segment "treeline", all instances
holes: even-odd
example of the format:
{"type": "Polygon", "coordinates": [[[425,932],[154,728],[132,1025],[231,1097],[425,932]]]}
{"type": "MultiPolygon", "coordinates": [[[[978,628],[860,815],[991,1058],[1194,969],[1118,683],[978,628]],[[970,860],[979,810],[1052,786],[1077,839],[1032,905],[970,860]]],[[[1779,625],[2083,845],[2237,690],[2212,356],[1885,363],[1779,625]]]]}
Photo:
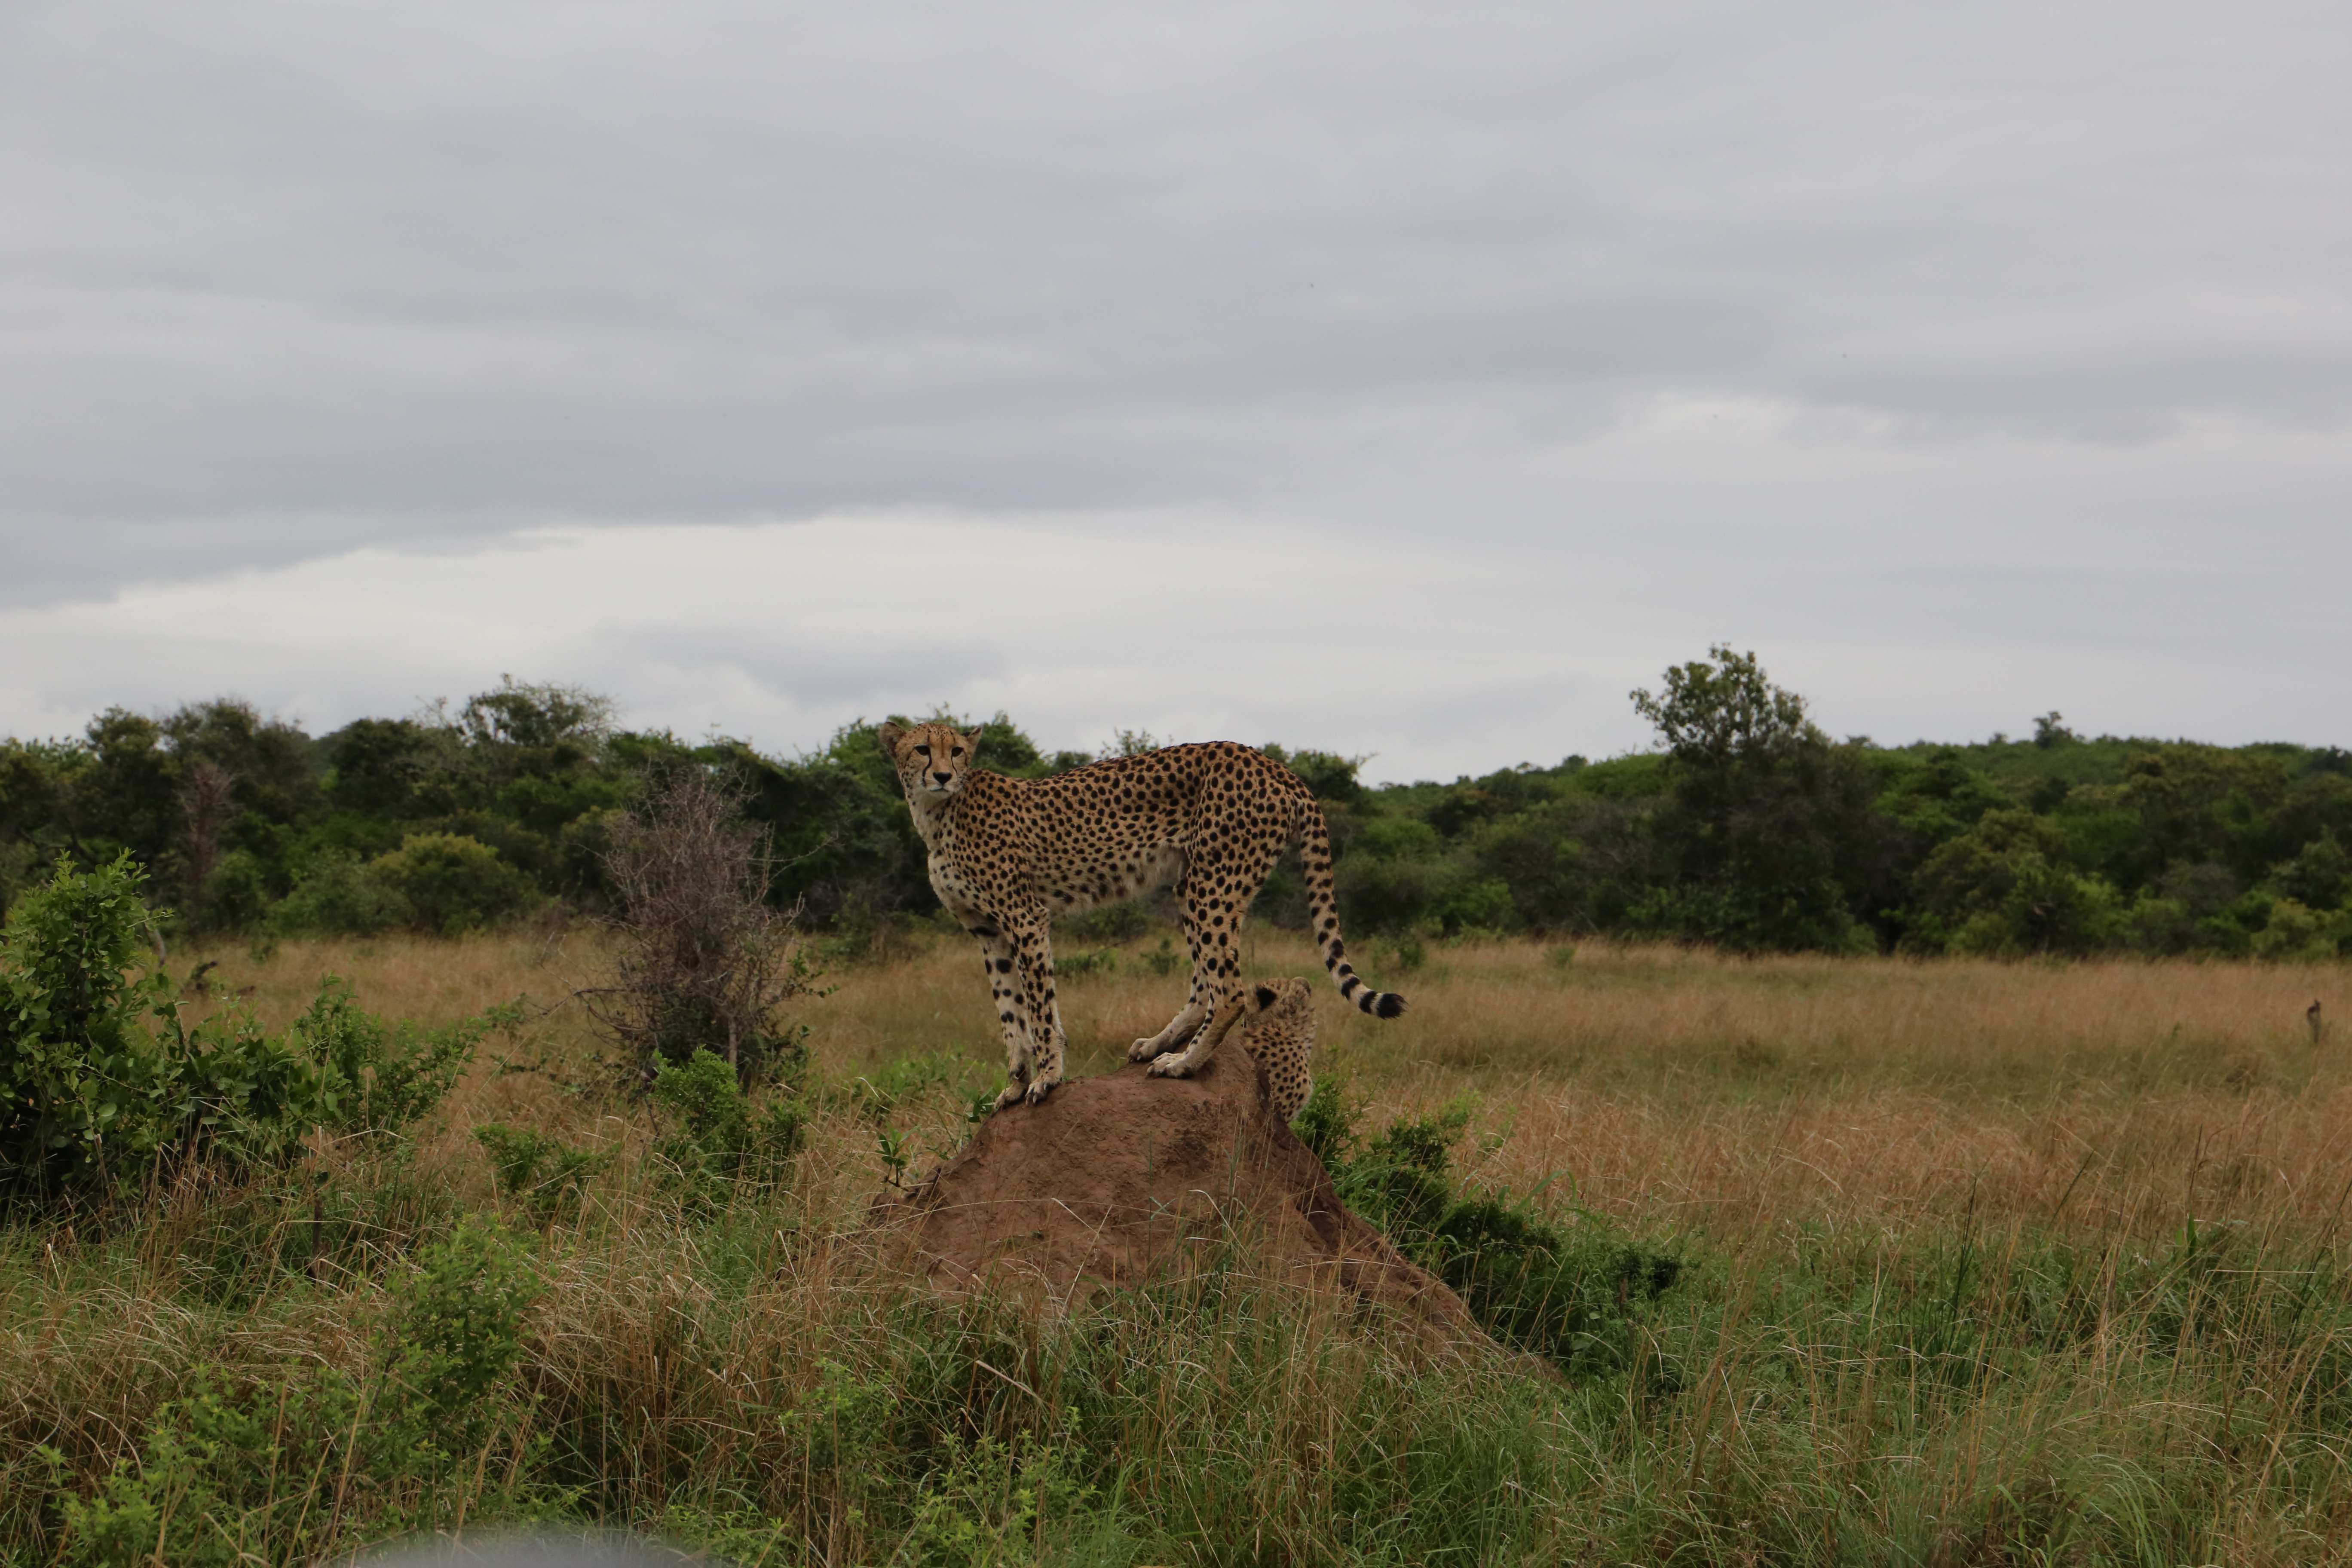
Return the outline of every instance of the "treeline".
{"type": "MultiPolygon", "coordinates": [[[[2352,951],[2352,756],[2338,749],[2078,737],[2049,713],[2029,739],[1890,748],[1822,733],[1798,696],[1771,684],[1753,656],[1718,647],[1633,698],[1660,736],[1656,749],[1591,763],[1578,756],[1453,782],[1365,786],[1353,759],[1268,745],[1315,786],[1333,827],[1343,917],[1351,933],[1590,932],[1711,942],[1738,950],[2022,953],[2124,951],[2321,960],[2352,951]]],[[[921,850],[869,724],[846,726],[820,752],[791,758],[616,727],[610,701],[572,687],[508,681],[461,704],[404,719],[365,719],[318,738],[231,699],[195,703],[161,718],[109,709],[78,740],[0,742],[0,900],[43,882],[58,857],[92,868],[129,850],[183,931],[269,933],[463,931],[553,907],[592,910],[606,903],[610,836],[648,782],[691,765],[725,782],[772,848],[772,900],[851,941],[934,909],[921,850]]],[[[980,766],[1036,777],[1095,761],[1089,752],[1046,752],[1003,713],[981,724],[980,766]]],[[[1257,918],[1303,922],[1303,887],[1289,868],[1269,881],[1257,918]]],[[[1150,737],[1124,733],[1112,751],[1146,747],[1150,737]]]]}

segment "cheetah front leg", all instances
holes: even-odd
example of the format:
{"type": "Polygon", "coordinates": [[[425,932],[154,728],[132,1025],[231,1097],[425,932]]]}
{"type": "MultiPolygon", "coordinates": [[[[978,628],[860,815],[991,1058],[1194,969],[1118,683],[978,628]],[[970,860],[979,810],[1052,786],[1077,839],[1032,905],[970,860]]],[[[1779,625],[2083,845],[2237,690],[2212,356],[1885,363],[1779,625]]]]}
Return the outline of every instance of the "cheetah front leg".
{"type": "Polygon", "coordinates": [[[978,939],[1006,1053],[1008,1084],[997,1098],[998,1110],[1024,1097],[1032,1077],[1032,1050],[1029,1034],[1020,1019],[1023,1002],[1015,974],[1014,944],[999,930],[972,924],[968,927],[978,939]]]}
{"type": "Polygon", "coordinates": [[[1020,1016],[1027,1042],[1027,1080],[1025,1088],[1011,1082],[999,1097],[999,1109],[1024,1097],[1031,1105],[1041,1103],[1062,1079],[1066,1044],[1053,978],[1053,957],[1046,924],[1042,917],[1008,933],[1020,992],[1020,1016]]]}

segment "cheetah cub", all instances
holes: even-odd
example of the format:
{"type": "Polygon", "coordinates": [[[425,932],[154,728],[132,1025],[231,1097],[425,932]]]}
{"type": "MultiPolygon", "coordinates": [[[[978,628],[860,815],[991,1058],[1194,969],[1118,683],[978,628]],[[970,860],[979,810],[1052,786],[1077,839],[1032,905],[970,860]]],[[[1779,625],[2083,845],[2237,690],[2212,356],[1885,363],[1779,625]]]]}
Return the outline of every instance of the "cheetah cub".
{"type": "Polygon", "coordinates": [[[1275,1111],[1284,1123],[1293,1121],[1312,1094],[1311,1061],[1316,1025],[1310,983],[1296,977],[1256,984],[1248,995],[1245,1014],[1239,1026],[1241,1046],[1265,1073],[1275,1111]]]}
{"type": "Polygon", "coordinates": [[[1391,1019],[1405,1011],[1405,998],[1368,985],[1348,963],[1335,903],[1329,833],[1313,792],[1278,761],[1233,742],[1186,744],[1105,761],[1038,779],[1013,779],[971,766],[980,738],[938,722],[879,725],[877,740],[890,759],[928,853],[929,877],[943,905],[979,942],[1007,1054],[1008,1080],[998,1105],[1041,1101],[1062,1079],[1066,1039],[1054,984],[1050,923],[1055,916],[1173,885],[1192,969],[1186,1004],[1158,1034],[1133,1043],[1128,1054],[1158,1076],[1189,1076],[1206,1060],[1245,1012],[1239,936],[1248,910],[1275,864],[1295,849],[1302,857],[1311,928],[1339,993],[1367,1015],[1391,1019]]]}

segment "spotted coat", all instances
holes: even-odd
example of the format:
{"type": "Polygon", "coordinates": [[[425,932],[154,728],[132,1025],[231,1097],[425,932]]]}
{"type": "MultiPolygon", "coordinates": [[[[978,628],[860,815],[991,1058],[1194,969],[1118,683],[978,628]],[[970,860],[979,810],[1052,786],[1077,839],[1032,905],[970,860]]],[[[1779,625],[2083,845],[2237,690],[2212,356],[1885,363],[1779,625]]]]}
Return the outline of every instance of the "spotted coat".
{"type": "Polygon", "coordinates": [[[1102,762],[1042,779],[1016,780],[971,767],[978,738],[936,723],[880,726],[877,737],[894,764],[928,853],[930,881],[948,910],[980,942],[1007,1052],[1008,1081],[998,1104],[1041,1100],[1062,1078],[1066,1038],[1055,992],[1049,924],[1054,916],[1172,886],[1192,963],[1188,1001],[1162,1031],[1130,1047],[1130,1059],[1150,1061],[1154,1075],[1188,1076],[1208,1058],[1244,1011],[1238,937],[1246,911],[1278,858],[1295,846],[1301,851],[1313,928],[1328,971],[1344,996],[1374,1016],[1393,1017],[1405,1010],[1404,997],[1370,988],[1348,964],[1334,901],[1328,830],[1311,791],[1278,762],[1247,746],[1225,742],[1182,745],[1102,762]]]}
{"type": "Polygon", "coordinates": [[[1240,1044],[1266,1076],[1272,1108],[1283,1122],[1295,1119],[1312,1093],[1311,1056],[1315,1041],[1316,1020],[1309,981],[1295,977],[1259,983],[1249,988],[1239,1034],[1240,1044]]]}

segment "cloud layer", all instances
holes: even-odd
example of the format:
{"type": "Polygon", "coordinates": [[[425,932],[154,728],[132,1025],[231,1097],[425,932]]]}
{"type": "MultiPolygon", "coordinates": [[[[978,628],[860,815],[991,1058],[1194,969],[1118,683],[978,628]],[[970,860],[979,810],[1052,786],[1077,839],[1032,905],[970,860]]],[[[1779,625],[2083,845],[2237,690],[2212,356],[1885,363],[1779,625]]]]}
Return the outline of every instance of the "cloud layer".
{"type": "MultiPolygon", "coordinates": [[[[0,16],[0,631],[19,650],[0,723],[20,731],[92,700],[174,701],[232,682],[348,715],[360,680],[469,689],[513,657],[537,675],[590,677],[524,610],[475,601],[447,626],[410,562],[465,583],[553,552],[609,562],[570,591],[623,603],[600,636],[622,669],[742,670],[747,710],[706,717],[801,744],[844,706],[992,689],[1099,725],[1117,706],[988,614],[1043,591],[999,570],[1008,550],[1060,552],[1054,590],[1087,605],[1197,599],[1244,683],[1295,653],[1287,626],[1322,626],[1318,660],[1376,708],[1401,640],[1433,695],[1409,745],[1375,722],[1355,749],[1486,763],[1520,751],[1482,693],[1607,694],[1550,752],[1623,739],[1622,669],[1752,634],[1884,736],[2021,723],[2076,685],[2143,716],[2094,726],[2341,734],[2327,612],[2301,603],[2342,566],[2352,355],[2350,96],[2338,80],[2352,15],[2320,4],[1983,5],[1933,15],[1847,3],[1610,11],[1530,4],[773,8],[740,5],[32,0],[0,16]],[[724,577],[756,561],[836,599],[937,595],[933,650],[976,658],[952,689],[916,680],[904,647],[828,620],[825,644],[774,645],[703,617],[686,582],[651,605],[626,542],[655,539],[724,577]],[[310,686],[258,681],[280,595],[362,595],[368,581],[409,584],[372,646],[352,641],[356,609],[303,625],[310,686]],[[27,642],[117,629],[142,605],[221,628],[95,692],[104,647],[27,642]],[[1488,605],[1541,617],[1547,584],[1561,606],[1546,636],[1498,639],[1488,605]],[[793,564],[770,542],[824,536],[838,548],[793,564]],[[1315,608],[1317,591],[1383,605],[1384,618],[1315,608]],[[1298,576],[1258,598],[1263,561],[1298,576]]],[[[1308,695],[1189,696],[1198,639],[1134,657],[1129,724],[1192,725],[1216,709],[1310,740],[1308,695]]]]}

